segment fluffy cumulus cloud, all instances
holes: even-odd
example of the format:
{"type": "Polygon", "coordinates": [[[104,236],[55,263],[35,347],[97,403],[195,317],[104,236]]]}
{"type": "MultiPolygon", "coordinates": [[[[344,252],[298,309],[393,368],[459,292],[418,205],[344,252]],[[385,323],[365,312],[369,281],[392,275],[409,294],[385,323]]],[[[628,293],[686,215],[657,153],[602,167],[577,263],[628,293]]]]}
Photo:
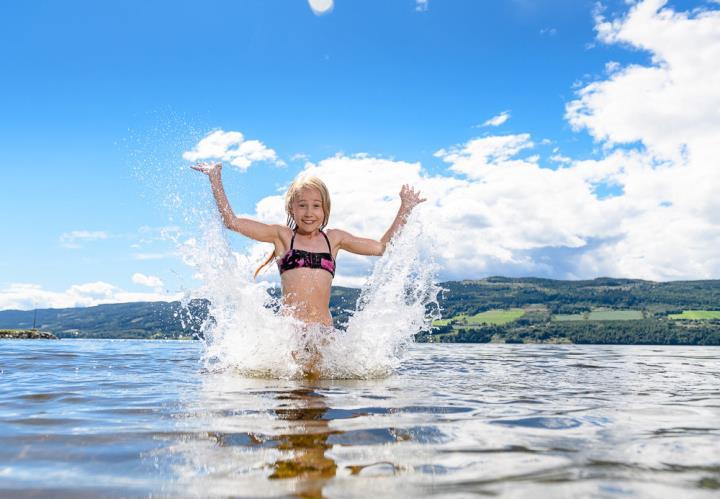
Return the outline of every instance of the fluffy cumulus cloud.
{"type": "Polygon", "coordinates": [[[631,65],[620,69],[615,62],[611,78],[587,85],[579,91],[579,98],[568,105],[567,118],[576,129],[586,129],[592,136],[608,145],[641,141],[652,153],[676,159],[680,158],[686,148],[700,147],[709,142],[717,143],[718,123],[718,110],[720,106],[720,35],[720,10],[699,11],[692,14],[676,12],[664,6],[664,0],[646,0],[635,5],[625,18],[610,20],[598,17],[596,27],[600,41],[611,44],[623,44],[649,52],[652,58],[652,65],[631,65]]]}
{"type": "Polygon", "coordinates": [[[720,272],[720,259],[716,250],[720,241],[720,199],[716,194],[720,181],[717,159],[720,154],[720,37],[720,11],[716,9],[697,9],[691,13],[673,11],[662,0],[648,0],[635,4],[625,17],[609,20],[597,17],[598,38],[606,43],[627,45],[650,53],[651,65],[616,66],[608,78],[580,88],[577,99],[567,105],[567,119],[577,129],[586,131],[606,147],[619,146],[629,151],[632,143],[641,143],[640,153],[615,170],[614,181],[623,188],[624,215],[618,222],[622,230],[622,237],[584,256],[584,264],[590,268],[609,269],[618,274],[670,279],[716,277],[720,272]]]}
{"type": "Polygon", "coordinates": [[[245,172],[254,162],[268,162],[280,166],[285,166],[284,162],[278,158],[276,152],[257,140],[246,140],[242,132],[232,131],[215,130],[201,139],[192,150],[183,153],[183,158],[189,161],[207,161],[218,160],[229,163],[245,172]]]}
{"type": "Polygon", "coordinates": [[[535,147],[528,134],[518,134],[516,135],[492,136],[473,139],[460,146],[454,146],[447,150],[443,149],[436,152],[434,156],[442,158],[446,162],[451,164],[450,170],[467,176],[471,178],[479,178],[483,176],[487,167],[501,165],[508,166],[515,165],[519,167],[530,164],[535,164],[538,160],[537,156],[530,156],[524,159],[518,158],[518,153],[526,149],[535,147]]]}
{"type": "MultiPolygon", "coordinates": [[[[545,276],[557,278],[588,278],[603,275],[633,277],[660,280],[720,276],[720,198],[716,193],[720,184],[720,139],[720,11],[708,8],[687,13],[673,11],[660,0],[647,0],[634,4],[624,16],[612,20],[597,18],[598,40],[648,52],[652,56],[650,65],[620,66],[613,61],[604,79],[578,87],[576,97],[566,105],[566,119],[580,133],[588,133],[599,143],[602,156],[591,160],[578,160],[555,152],[545,165],[530,134],[487,135],[438,150],[434,155],[447,165],[447,173],[430,175],[418,164],[360,155],[340,155],[306,165],[303,173],[317,175],[326,181],[334,199],[330,226],[377,239],[387,229],[399,204],[397,193],[403,183],[412,183],[430,200],[417,209],[431,229],[442,268],[441,278],[469,278],[492,274],[545,276]]],[[[339,261],[338,284],[357,284],[368,271],[372,259],[345,254],[339,261]]],[[[258,202],[254,216],[273,223],[284,220],[282,196],[270,196],[258,202]]],[[[258,255],[268,250],[264,245],[257,249],[258,255]]]]}
{"type": "Polygon", "coordinates": [[[29,310],[35,308],[65,308],[100,305],[99,304],[141,301],[168,301],[180,299],[182,294],[167,294],[156,292],[129,292],[111,284],[100,281],[73,285],[63,291],[54,291],[48,290],[37,284],[21,283],[14,283],[0,290],[0,310],[12,309],[21,310],[29,310]]]}

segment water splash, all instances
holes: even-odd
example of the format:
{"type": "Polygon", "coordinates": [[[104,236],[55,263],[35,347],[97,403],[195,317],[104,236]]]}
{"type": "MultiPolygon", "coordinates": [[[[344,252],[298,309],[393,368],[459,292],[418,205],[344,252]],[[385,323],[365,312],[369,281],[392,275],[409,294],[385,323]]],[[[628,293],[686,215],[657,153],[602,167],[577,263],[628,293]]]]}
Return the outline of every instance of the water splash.
{"type": "Polygon", "coordinates": [[[186,305],[192,298],[203,298],[209,301],[209,315],[201,327],[206,345],[204,360],[206,367],[213,370],[237,369],[252,375],[288,378],[295,376],[300,367],[285,346],[289,340],[288,335],[297,328],[292,318],[275,314],[278,305],[270,292],[272,285],[266,282],[252,282],[252,264],[246,255],[231,251],[220,221],[214,220],[201,229],[203,233],[201,240],[191,238],[180,247],[185,263],[194,268],[196,278],[205,283],[200,287],[188,293],[185,300],[186,305]]]}
{"type": "Polygon", "coordinates": [[[415,211],[401,232],[391,241],[382,257],[376,262],[372,273],[361,292],[355,312],[348,323],[347,329],[327,350],[323,366],[328,373],[339,374],[343,377],[375,377],[387,375],[398,367],[407,346],[414,341],[414,335],[421,331],[430,329],[432,320],[439,317],[437,299],[440,289],[434,282],[437,268],[433,256],[433,246],[423,227],[422,219],[415,211]]]}
{"type": "Polygon", "coordinates": [[[233,252],[227,239],[227,231],[220,223],[208,189],[198,194],[199,174],[189,172],[187,162],[179,160],[178,150],[190,150],[202,134],[202,129],[171,113],[158,113],[161,118],[151,134],[132,134],[124,145],[134,175],[167,214],[172,232],[160,235],[163,241],[178,249],[183,261],[203,285],[185,281],[185,271],[173,272],[185,293],[183,314],[178,314],[190,325],[204,320],[201,328],[205,343],[204,364],[212,371],[237,370],[247,375],[289,379],[302,377],[306,365],[315,361],[321,378],[368,378],[386,376],[399,367],[405,349],[420,330],[428,330],[437,307],[438,287],[434,285],[435,268],[431,238],[420,215],[424,207],[420,206],[378,260],[361,293],[356,309],[344,330],[308,326],[277,312],[281,309],[274,283],[253,280],[254,269],[260,263],[250,256],[250,249],[243,253],[233,252]],[[190,303],[195,297],[209,301],[209,319],[190,303]]]}
{"type": "Polygon", "coordinates": [[[184,261],[195,270],[195,276],[205,284],[188,294],[186,303],[193,298],[206,298],[209,302],[209,318],[202,326],[206,344],[204,361],[207,368],[213,370],[235,369],[245,374],[289,379],[303,377],[306,364],[314,363],[321,378],[369,378],[386,376],[399,366],[405,349],[419,331],[428,329],[437,309],[437,296],[439,289],[434,283],[436,268],[432,258],[432,246],[423,226],[421,218],[413,214],[404,228],[388,246],[385,253],[377,262],[358,300],[357,309],[350,319],[345,331],[319,326],[309,326],[277,312],[281,307],[273,283],[252,281],[252,273],[257,264],[246,255],[231,250],[222,227],[216,219],[202,227],[202,238],[187,240],[180,248],[184,261]]]}

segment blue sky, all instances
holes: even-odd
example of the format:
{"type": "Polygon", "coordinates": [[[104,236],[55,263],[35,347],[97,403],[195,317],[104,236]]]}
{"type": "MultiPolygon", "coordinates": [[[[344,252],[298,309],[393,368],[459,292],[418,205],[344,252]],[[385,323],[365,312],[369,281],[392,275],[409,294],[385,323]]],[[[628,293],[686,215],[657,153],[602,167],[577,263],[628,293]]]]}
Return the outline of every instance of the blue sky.
{"type": "MultiPolygon", "coordinates": [[[[611,87],[626,68],[657,66],[663,43],[626,22],[626,33],[616,26],[615,39],[599,39],[599,19],[627,21],[636,5],[620,1],[551,0],[461,1],[337,1],[329,14],[316,15],[305,0],[259,1],[92,2],[6,2],[0,5],[0,144],[5,206],[2,224],[7,239],[0,252],[0,308],[27,306],[28,300],[48,304],[73,286],[101,282],[113,287],[113,300],[151,290],[136,274],[161,279],[163,293],[188,285],[189,270],[172,254],[175,246],[159,236],[163,228],[184,226],[183,214],[170,201],[176,192],[202,206],[208,199],[204,181],[188,169],[181,155],[212,130],[237,131],[273,150],[286,167],[259,162],[244,172],[227,167],[226,182],[236,212],[254,214],[256,202],[273,195],[309,164],[320,169],[327,158],[359,154],[421,165],[423,177],[461,178],[468,183],[489,181],[460,167],[440,151],[460,150],[474,139],[526,134],[533,145],[522,148],[541,170],[594,161],[594,168],[605,171],[619,147],[625,159],[637,152],[676,161],[671,151],[654,150],[655,132],[642,123],[618,138],[607,133],[604,109],[615,109],[611,87]],[[574,124],[567,109],[585,87],[597,83],[607,84],[597,102],[584,102],[574,124]],[[497,126],[481,125],[506,110],[510,119],[497,126]]],[[[716,277],[720,264],[703,265],[704,255],[692,255],[701,267],[681,268],[675,273],[658,270],[671,264],[660,260],[648,266],[611,266],[613,248],[598,243],[619,237],[598,226],[595,233],[578,233],[546,243],[497,241],[504,253],[488,251],[464,273],[449,266],[441,278],[476,278],[497,273],[572,278],[611,274],[651,278],[716,277]],[[579,260],[569,266],[564,248],[570,248],[579,260]]],[[[656,1],[645,18],[663,20],[658,11],[685,14],[691,21],[718,11],[717,1],[656,1]]],[[[624,196],[629,166],[593,185],[597,199],[624,196]]],[[[599,206],[597,211],[636,213],[641,201],[626,199],[624,206],[599,206]]],[[[628,229],[626,245],[643,236],[628,229]]],[[[715,231],[716,212],[706,219],[715,231]]],[[[679,201],[658,200],[679,207],[679,201]]]]}

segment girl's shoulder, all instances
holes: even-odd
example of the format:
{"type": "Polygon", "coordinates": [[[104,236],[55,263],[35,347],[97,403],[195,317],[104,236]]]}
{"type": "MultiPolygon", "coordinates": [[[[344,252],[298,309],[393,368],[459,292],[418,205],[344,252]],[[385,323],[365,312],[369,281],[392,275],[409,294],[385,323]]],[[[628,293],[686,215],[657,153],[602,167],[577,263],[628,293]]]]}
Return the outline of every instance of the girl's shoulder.
{"type": "Polygon", "coordinates": [[[333,240],[333,242],[342,240],[342,239],[348,235],[349,234],[345,231],[338,229],[332,228],[334,229],[324,229],[324,231],[328,237],[329,239],[333,240]]]}
{"type": "Polygon", "coordinates": [[[333,248],[342,249],[346,241],[353,237],[349,232],[339,229],[328,229],[324,232],[326,232],[328,238],[333,248]]]}
{"type": "Polygon", "coordinates": [[[275,224],[276,227],[280,236],[282,246],[285,251],[289,248],[292,237],[294,233],[292,229],[285,225],[275,224]]]}
{"type": "Polygon", "coordinates": [[[290,237],[293,235],[294,231],[289,227],[287,225],[275,224],[275,225],[280,233],[284,236],[290,237]]]}

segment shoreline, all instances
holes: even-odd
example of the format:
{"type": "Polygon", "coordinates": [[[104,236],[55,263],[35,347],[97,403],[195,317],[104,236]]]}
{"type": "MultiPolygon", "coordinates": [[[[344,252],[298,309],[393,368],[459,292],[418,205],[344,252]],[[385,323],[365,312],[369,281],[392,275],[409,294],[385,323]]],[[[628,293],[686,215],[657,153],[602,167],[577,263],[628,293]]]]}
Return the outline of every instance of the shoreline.
{"type": "Polygon", "coordinates": [[[46,339],[57,340],[60,339],[51,332],[36,330],[38,329],[0,329],[0,339],[46,339]]]}

